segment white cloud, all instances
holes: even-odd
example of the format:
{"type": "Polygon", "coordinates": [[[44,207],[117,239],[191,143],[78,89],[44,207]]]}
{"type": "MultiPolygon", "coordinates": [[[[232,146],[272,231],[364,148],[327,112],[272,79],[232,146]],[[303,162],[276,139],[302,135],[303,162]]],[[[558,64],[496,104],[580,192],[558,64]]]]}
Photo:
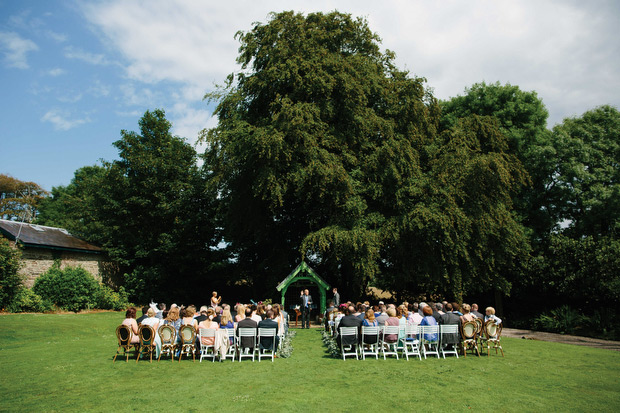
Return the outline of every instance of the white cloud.
{"type": "Polygon", "coordinates": [[[239,43],[234,38],[234,32],[251,30],[253,21],[266,22],[270,11],[294,10],[302,12],[338,10],[367,18],[371,29],[383,39],[382,46],[396,52],[398,66],[426,78],[438,97],[444,99],[462,93],[464,88],[480,81],[510,83],[527,90],[536,90],[549,108],[551,125],[569,114],[580,113],[597,105],[609,103],[618,105],[620,93],[620,39],[615,35],[620,19],[618,7],[614,2],[540,1],[500,2],[493,0],[470,2],[447,0],[441,2],[388,0],[381,2],[367,0],[317,1],[283,0],[266,2],[246,1],[231,3],[144,0],[131,2],[113,0],[81,5],[86,18],[99,29],[106,41],[125,58],[127,76],[137,82],[133,95],[156,93],[152,91],[139,92],[140,85],[173,82],[179,85],[174,102],[197,102],[216,84],[222,84],[228,74],[240,69],[235,62],[239,43]]]}
{"type": "Polygon", "coordinates": [[[47,73],[49,76],[56,77],[64,74],[67,72],[63,69],[59,68],[55,68],[47,71],[47,73]]]}
{"type": "Polygon", "coordinates": [[[47,31],[47,35],[53,40],[58,43],[62,43],[67,41],[68,37],[67,35],[60,33],[55,32],[50,30],[51,31],[47,31]]]}
{"type": "Polygon", "coordinates": [[[209,124],[213,125],[209,127],[215,126],[212,120],[211,112],[207,110],[194,108],[185,103],[176,103],[167,115],[169,116],[173,125],[173,134],[187,139],[188,143],[195,144],[198,138],[199,132],[209,124]]]}
{"type": "Polygon", "coordinates": [[[29,68],[27,60],[27,53],[29,52],[38,50],[38,46],[31,40],[22,38],[20,35],[14,32],[0,32],[0,48],[4,54],[4,59],[6,66],[21,69],[25,69],[29,68]]]}
{"type": "Polygon", "coordinates": [[[110,63],[103,54],[98,54],[90,53],[74,47],[69,46],[64,49],[64,56],[70,59],[75,59],[80,60],[93,65],[106,65],[110,64],[110,63]]]}
{"type": "Polygon", "coordinates": [[[65,111],[63,111],[56,109],[52,109],[46,113],[41,119],[42,121],[51,122],[55,129],[65,131],[86,123],[90,122],[90,119],[88,117],[81,119],[69,119],[70,114],[65,111]]]}

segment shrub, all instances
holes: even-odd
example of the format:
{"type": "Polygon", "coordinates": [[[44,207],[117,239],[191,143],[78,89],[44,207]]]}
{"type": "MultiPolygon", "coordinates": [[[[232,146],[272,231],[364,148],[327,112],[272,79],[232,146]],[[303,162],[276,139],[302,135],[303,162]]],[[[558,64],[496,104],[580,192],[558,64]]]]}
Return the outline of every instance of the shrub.
{"type": "Polygon", "coordinates": [[[99,285],[92,275],[80,267],[67,267],[62,271],[57,263],[37,279],[34,286],[34,292],[38,294],[43,298],[55,303],[59,308],[77,312],[83,309],[92,308],[96,306],[96,295],[100,289],[99,285]]]}
{"type": "Polygon", "coordinates": [[[11,303],[7,306],[7,310],[14,313],[21,312],[45,312],[53,310],[53,305],[51,301],[45,300],[31,289],[22,286],[18,291],[11,303]]]}
{"type": "Polygon", "coordinates": [[[12,248],[7,240],[3,238],[0,238],[0,309],[7,307],[13,300],[22,284],[22,278],[18,273],[19,269],[21,265],[20,260],[21,254],[19,250],[12,248]]]}
{"type": "Polygon", "coordinates": [[[101,284],[99,289],[96,295],[96,307],[100,309],[123,310],[129,307],[130,305],[127,294],[123,287],[120,287],[118,292],[113,291],[111,288],[105,285],[101,284]]]}
{"type": "Polygon", "coordinates": [[[546,313],[545,313],[534,319],[534,324],[535,328],[545,331],[567,334],[572,334],[581,327],[582,327],[587,320],[585,316],[581,315],[578,311],[569,306],[565,305],[546,313]]]}

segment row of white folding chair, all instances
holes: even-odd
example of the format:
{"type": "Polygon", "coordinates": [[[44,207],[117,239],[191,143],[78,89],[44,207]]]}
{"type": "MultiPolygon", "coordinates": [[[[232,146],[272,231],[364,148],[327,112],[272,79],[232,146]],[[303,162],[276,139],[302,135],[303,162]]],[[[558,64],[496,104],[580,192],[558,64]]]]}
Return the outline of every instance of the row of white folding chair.
{"type": "Polygon", "coordinates": [[[238,328],[238,336],[236,342],[236,350],[239,355],[239,362],[243,358],[252,358],[253,362],[257,356],[260,363],[261,358],[271,358],[273,363],[275,356],[277,350],[275,346],[277,332],[276,329],[270,328],[260,328],[256,329],[252,328],[238,328]],[[271,338],[273,344],[271,349],[260,349],[260,338],[271,338]],[[253,349],[250,351],[246,351],[249,347],[243,347],[241,343],[243,337],[252,337],[253,349]]]}
{"type": "MultiPolygon", "coordinates": [[[[389,355],[393,355],[397,358],[399,349],[408,361],[410,356],[417,356],[421,359],[422,353],[426,359],[427,355],[435,355],[439,358],[440,351],[444,359],[446,354],[454,354],[458,358],[457,348],[453,344],[451,350],[445,345],[440,344],[440,337],[444,334],[458,334],[458,325],[426,326],[409,325],[405,326],[384,326],[374,327],[362,326],[361,336],[358,341],[356,327],[340,327],[341,335],[355,336],[356,340],[359,344],[358,348],[359,354],[364,360],[367,355],[378,357],[380,349],[384,359],[389,355]],[[384,339],[388,335],[395,335],[399,337],[395,342],[384,339]],[[367,337],[375,337],[368,340],[367,337]]],[[[357,354],[351,346],[342,346],[341,351],[343,358],[354,355],[358,358],[357,354]]]]}
{"type": "MultiPolygon", "coordinates": [[[[200,352],[200,363],[203,358],[212,358],[213,363],[217,356],[217,352],[215,351],[216,329],[204,329],[200,328],[198,337],[200,352]],[[209,339],[214,344],[205,344],[203,339],[209,339]]],[[[227,332],[229,343],[231,340],[233,344],[229,344],[228,349],[226,353],[221,357],[221,361],[227,358],[231,358],[234,362],[235,348],[235,329],[225,329],[227,332]]]]}

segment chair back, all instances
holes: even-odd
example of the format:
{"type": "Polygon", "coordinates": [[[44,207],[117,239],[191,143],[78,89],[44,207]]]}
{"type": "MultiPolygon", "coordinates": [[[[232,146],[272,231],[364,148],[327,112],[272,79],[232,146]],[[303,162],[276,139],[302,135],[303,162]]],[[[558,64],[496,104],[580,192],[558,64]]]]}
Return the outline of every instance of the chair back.
{"type": "Polygon", "coordinates": [[[438,342],[439,338],[439,325],[423,325],[425,326],[420,326],[421,331],[421,335],[423,342],[430,343],[434,343],[438,342]]]}
{"type": "Polygon", "coordinates": [[[239,337],[256,337],[257,333],[257,330],[254,328],[238,328],[238,333],[239,337]]]}
{"type": "Polygon", "coordinates": [[[356,327],[339,327],[339,332],[341,339],[341,341],[344,336],[351,336],[355,337],[355,341],[357,342],[358,328],[356,327]]]}
{"type": "Polygon", "coordinates": [[[362,333],[361,331],[362,336],[362,340],[364,340],[364,337],[368,336],[377,337],[378,339],[380,328],[377,326],[362,326],[362,333]]]}
{"type": "Polygon", "coordinates": [[[398,341],[398,337],[400,329],[400,326],[391,326],[387,325],[383,327],[382,335],[382,339],[385,343],[386,342],[394,343],[398,341]],[[388,341],[386,341],[386,336],[388,336],[389,335],[396,336],[396,339],[388,341]]]}
{"type": "Polygon", "coordinates": [[[182,325],[179,330],[179,334],[181,341],[182,345],[189,344],[194,344],[196,336],[196,332],[193,326],[189,325],[182,325]]]}
{"type": "Polygon", "coordinates": [[[441,325],[440,331],[441,335],[448,334],[457,334],[458,332],[458,325],[454,324],[455,325],[441,325]]]}
{"type": "Polygon", "coordinates": [[[116,335],[119,343],[119,346],[127,346],[130,344],[132,336],[132,332],[130,328],[127,326],[122,324],[117,327],[116,331],[116,335]]]}
{"type": "Polygon", "coordinates": [[[485,329],[484,329],[486,337],[489,338],[493,338],[498,337],[498,330],[501,331],[498,327],[494,320],[489,320],[485,325],[485,329]]]}
{"type": "Polygon", "coordinates": [[[477,323],[473,321],[468,321],[464,323],[463,322],[461,329],[461,333],[464,340],[473,340],[475,337],[477,333],[478,329],[477,323]]]}
{"type": "Polygon", "coordinates": [[[277,330],[274,328],[258,328],[258,336],[261,337],[275,337],[276,335],[277,330]]]}
{"type": "Polygon", "coordinates": [[[154,338],[155,332],[154,334],[154,329],[150,326],[149,325],[141,324],[139,329],[140,345],[143,346],[148,346],[153,345],[154,338]]]}
{"type": "Polygon", "coordinates": [[[476,323],[477,329],[476,334],[480,334],[482,331],[484,324],[483,320],[479,318],[475,318],[474,321],[476,323]]]}
{"type": "Polygon", "coordinates": [[[162,345],[168,344],[172,344],[175,342],[176,336],[176,331],[172,326],[168,325],[163,325],[159,327],[158,332],[161,339],[162,345]]]}
{"type": "Polygon", "coordinates": [[[415,324],[417,325],[407,325],[405,329],[405,334],[406,340],[416,340],[419,333],[419,325],[415,324]]]}

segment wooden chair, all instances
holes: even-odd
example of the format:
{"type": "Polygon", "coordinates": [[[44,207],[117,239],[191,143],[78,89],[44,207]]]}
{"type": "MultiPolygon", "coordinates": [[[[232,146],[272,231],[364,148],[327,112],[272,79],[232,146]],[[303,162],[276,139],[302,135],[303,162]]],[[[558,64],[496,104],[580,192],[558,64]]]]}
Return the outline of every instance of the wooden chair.
{"type": "Polygon", "coordinates": [[[140,344],[137,358],[136,359],[136,364],[142,355],[147,354],[149,355],[150,361],[152,364],[153,353],[156,349],[155,338],[155,333],[154,329],[150,326],[142,324],[139,329],[140,344]]]}
{"type": "Polygon", "coordinates": [[[196,332],[193,326],[189,325],[184,325],[180,327],[179,332],[180,341],[179,348],[180,346],[179,363],[181,360],[184,353],[189,357],[190,353],[195,363],[195,346],[196,332]]]}
{"type": "Polygon", "coordinates": [[[484,328],[484,336],[483,340],[486,342],[487,352],[488,357],[490,353],[491,344],[495,349],[497,354],[499,349],[501,352],[503,358],[504,356],[503,349],[501,343],[502,324],[496,324],[494,320],[490,320],[485,323],[484,328]]]}
{"type": "Polygon", "coordinates": [[[467,321],[461,325],[461,344],[463,352],[464,357],[466,357],[467,351],[468,349],[475,350],[479,358],[480,354],[478,349],[477,334],[478,328],[476,322],[472,321],[467,321]]]}
{"type": "Polygon", "coordinates": [[[116,334],[119,345],[116,354],[113,359],[113,364],[116,358],[119,354],[122,349],[123,351],[123,355],[126,356],[126,362],[128,362],[129,356],[129,352],[133,348],[136,353],[139,349],[139,343],[131,343],[131,341],[133,334],[129,326],[123,325],[119,325],[116,330],[116,334]]]}
{"type": "Polygon", "coordinates": [[[174,361],[174,354],[177,347],[176,344],[176,331],[173,326],[167,325],[163,325],[159,327],[158,332],[161,339],[161,348],[158,360],[158,362],[161,358],[162,354],[166,353],[171,356],[171,360],[174,361]]]}

